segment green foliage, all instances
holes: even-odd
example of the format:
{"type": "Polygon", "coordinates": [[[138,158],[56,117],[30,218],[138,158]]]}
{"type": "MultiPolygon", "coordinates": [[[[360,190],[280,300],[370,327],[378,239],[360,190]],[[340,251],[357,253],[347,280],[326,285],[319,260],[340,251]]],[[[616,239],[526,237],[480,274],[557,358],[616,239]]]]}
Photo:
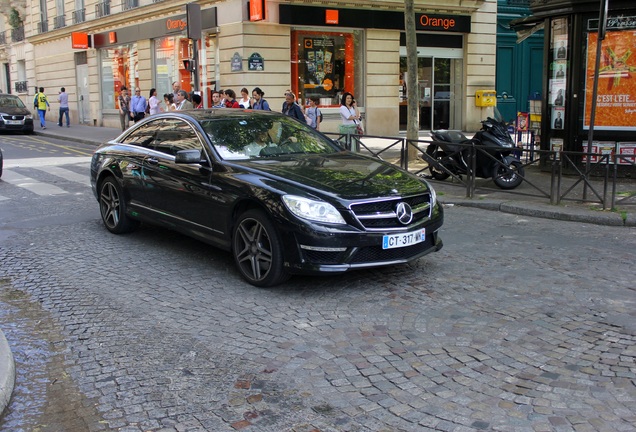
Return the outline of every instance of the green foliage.
{"type": "Polygon", "coordinates": [[[22,27],[23,25],[23,21],[19,13],[15,8],[11,8],[11,10],[9,16],[8,21],[12,28],[16,29],[22,27]]]}

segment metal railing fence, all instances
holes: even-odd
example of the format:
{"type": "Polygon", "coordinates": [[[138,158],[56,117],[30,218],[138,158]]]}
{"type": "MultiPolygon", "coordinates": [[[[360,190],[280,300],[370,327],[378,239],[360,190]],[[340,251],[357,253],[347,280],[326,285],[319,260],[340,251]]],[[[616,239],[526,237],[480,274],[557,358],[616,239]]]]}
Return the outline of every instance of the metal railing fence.
{"type": "Polygon", "coordinates": [[[348,150],[369,155],[395,164],[417,175],[426,176],[429,181],[437,182],[429,176],[431,167],[447,173],[454,183],[466,187],[466,198],[474,198],[476,189],[487,189],[510,194],[520,194],[547,199],[551,205],[559,205],[564,201],[569,201],[601,204],[604,210],[614,209],[618,206],[631,206],[636,204],[636,155],[618,155],[610,154],[530,149],[515,149],[514,153],[520,160],[525,173],[520,175],[530,188],[504,190],[478,181],[475,164],[478,154],[493,160],[497,165],[506,166],[494,156],[491,151],[500,149],[477,145],[472,141],[456,145],[456,152],[446,155],[447,159],[462,151],[468,167],[465,173],[459,174],[450,170],[432,156],[426,153],[426,148],[436,141],[430,140],[408,140],[403,137],[348,135],[325,133],[348,150]],[[409,148],[414,149],[417,157],[413,160],[409,160],[409,148]],[[584,162],[589,155],[591,162],[587,168],[584,162]],[[618,184],[626,186],[622,192],[618,190],[618,184]],[[591,190],[591,197],[586,193],[591,190]]]}

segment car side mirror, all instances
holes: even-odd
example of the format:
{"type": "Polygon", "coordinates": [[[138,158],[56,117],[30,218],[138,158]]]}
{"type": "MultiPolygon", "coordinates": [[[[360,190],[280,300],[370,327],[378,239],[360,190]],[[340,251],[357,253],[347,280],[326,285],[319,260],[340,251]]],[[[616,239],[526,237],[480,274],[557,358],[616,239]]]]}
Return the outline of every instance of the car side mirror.
{"type": "Polygon", "coordinates": [[[188,164],[198,163],[198,164],[202,163],[202,157],[201,150],[196,150],[191,149],[187,150],[181,150],[176,152],[175,159],[175,163],[188,164]]]}

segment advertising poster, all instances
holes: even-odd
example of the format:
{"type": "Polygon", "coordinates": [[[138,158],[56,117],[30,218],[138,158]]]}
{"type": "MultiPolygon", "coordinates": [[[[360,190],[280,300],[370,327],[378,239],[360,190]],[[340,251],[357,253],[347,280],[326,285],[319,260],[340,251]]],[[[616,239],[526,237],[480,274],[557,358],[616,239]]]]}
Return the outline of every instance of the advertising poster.
{"type": "Polygon", "coordinates": [[[552,129],[559,130],[563,129],[563,125],[565,116],[565,108],[563,107],[556,106],[552,108],[552,129]]]}
{"type": "Polygon", "coordinates": [[[636,164],[636,142],[620,142],[617,144],[618,148],[618,155],[622,156],[621,158],[617,158],[618,165],[629,165],[636,164]]]}
{"type": "Polygon", "coordinates": [[[567,34],[557,35],[554,38],[554,45],[553,50],[554,48],[553,59],[564,60],[567,58],[567,34]]]}
{"type": "Polygon", "coordinates": [[[525,112],[518,112],[517,115],[517,131],[527,131],[529,126],[529,113],[525,112]]]}
{"type": "Polygon", "coordinates": [[[550,141],[550,150],[556,152],[555,156],[555,160],[559,160],[560,158],[560,153],[563,149],[563,142],[564,140],[560,138],[551,138],[550,141]]]}
{"type": "Polygon", "coordinates": [[[304,86],[307,94],[330,95],[334,85],[334,49],[335,43],[334,39],[326,38],[305,38],[303,42],[306,62],[304,86]]]}
{"type": "MultiPolygon", "coordinates": [[[[616,149],[616,142],[610,141],[593,141],[591,151],[590,162],[593,163],[599,162],[600,159],[599,154],[604,155],[610,155],[609,163],[615,163],[614,156],[616,149]]],[[[587,154],[587,142],[582,144],[582,151],[587,154]]],[[[587,161],[587,156],[583,156],[582,161],[585,162],[587,161]]],[[[603,162],[604,164],[606,160],[604,158],[603,162]]]]}
{"type": "MultiPolygon", "coordinates": [[[[606,37],[602,42],[601,60],[599,70],[598,93],[594,128],[601,130],[636,130],[636,56],[633,49],[636,45],[636,30],[608,31],[606,37]]],[[[594,73],[598,33],[589,32],[588,36],[587,51],[587,69],[585,99],[585,111],[584,128],[589,129],[590,124],[594,73]]]]}

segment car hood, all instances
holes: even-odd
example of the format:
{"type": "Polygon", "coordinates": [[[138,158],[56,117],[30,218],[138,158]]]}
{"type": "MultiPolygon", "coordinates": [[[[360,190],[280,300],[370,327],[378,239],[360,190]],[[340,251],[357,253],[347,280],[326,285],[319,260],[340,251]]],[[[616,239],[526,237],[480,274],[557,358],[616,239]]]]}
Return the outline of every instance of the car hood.
{"type": "Polygon", "coordinates": [[[0,113],[2,113],[8,115],[30,115],[31,113],[28,109],[24,108],[16,107],[0,107],[0,113]]]}
{"type": "Polygon", "coordinates": [[[304,189],[312,189],[319,193],[326,193],[348,200],[382,196],[401,196],[427,192],[428,185],[417,177],[378,159],[347,152],[342,152],[328,155],[295,155],[270,159],[262,159],[238,162],[241,166],[259,171],[267,177],[278,182],[285,182],[304,189]]]}

